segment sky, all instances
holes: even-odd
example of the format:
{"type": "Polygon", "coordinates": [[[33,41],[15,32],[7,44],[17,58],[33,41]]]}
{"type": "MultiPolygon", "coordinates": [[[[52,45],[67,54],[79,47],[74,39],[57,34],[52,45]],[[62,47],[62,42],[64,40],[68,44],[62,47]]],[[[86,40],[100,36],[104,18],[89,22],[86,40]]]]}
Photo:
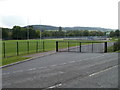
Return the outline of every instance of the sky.
{"type": "Polygon", "coordinates": [[[33,25],[41,25],[39,24],[46,25],[58,26],[67,27],[81,26],[86,27],[99,27],[106,28],[117,29],[118,27],[118,4],[119,0],[0,0],[0,27],[4,27],[11,28],[16,25],[20,26],[33,25]]]}

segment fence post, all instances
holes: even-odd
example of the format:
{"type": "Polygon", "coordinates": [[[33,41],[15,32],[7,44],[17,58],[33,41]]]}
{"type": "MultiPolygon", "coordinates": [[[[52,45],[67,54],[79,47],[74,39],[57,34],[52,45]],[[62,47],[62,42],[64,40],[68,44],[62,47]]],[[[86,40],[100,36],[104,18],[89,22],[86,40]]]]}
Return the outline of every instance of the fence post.
{"type": "Polygon", "coordinates": [[[69,51],[69,40],[68,42],[68,53],[69,51]]]}
{"type": "Polygon", "coordinates": [[[38,51],[38,40],[36,43],[36,54],[38,51]]]}
{"type": "Polygon", "coordinates": [[[45,45],[43,40],[43,52],[45,51],[45,46],[44,45],[45,45]]]}
{"type": "Polygon", "coordinates": [[[18,40],[17,43],[17,57],[19,55],[19,51],[18,40]]]}
{"type": "Polygon", "coordinates": [[[28,53],[29,55],[29,40],[27,43],[27,47],[28,53]]]}
{"type": "Polygon", "coordinates": [[[56,52],[58,52],[58,41],[56,41],[56,52]]]}
{"type": "Polygon", "coordinates": [[[104,48],[105,48],[104,52],[106,53],[107,51],[107,42],[105,42],[105,44],[104,48]]]}
{"type": "Polygon", "coordinates": [[[81,53],[81,41],[80,43],[80,46],[79,49],[81,53]]]}
{"type": "Polygon", "coordinates": [[[92,54],[93,52],[93,41],[92,43],[92,54]]]}
{"type": "Polygon", "coordinates": [[[6,54],[5,47],[5,42],[3,42],[3,48],[4,57],[5,59],[6,55],[5,52],[6,54]]]}

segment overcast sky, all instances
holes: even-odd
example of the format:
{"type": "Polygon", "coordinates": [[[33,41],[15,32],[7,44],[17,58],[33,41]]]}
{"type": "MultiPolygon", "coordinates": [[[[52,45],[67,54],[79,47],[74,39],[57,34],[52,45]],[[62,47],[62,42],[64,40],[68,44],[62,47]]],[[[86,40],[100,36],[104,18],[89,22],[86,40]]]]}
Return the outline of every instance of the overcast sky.
{"type": "Polygon", "coordinates": [[[71,26],[69,27],[76,26],[82,26],[95,27],[99,27],[117,29],[118,27],[118,1],[120,0],[0,0],[0,27],[8,27],[12,28],[15,24],[16,25],[22,26],[39,24],[46,25],[60,26],[64,27],[71,26]]]}

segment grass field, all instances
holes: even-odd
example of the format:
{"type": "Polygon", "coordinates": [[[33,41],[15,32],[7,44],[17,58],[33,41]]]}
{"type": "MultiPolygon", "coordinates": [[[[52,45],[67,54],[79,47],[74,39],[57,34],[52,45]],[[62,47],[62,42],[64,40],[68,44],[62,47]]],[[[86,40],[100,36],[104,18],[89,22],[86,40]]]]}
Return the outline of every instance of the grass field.
{"type": "MultiPolygon", "coordinates": [[[[2,52],[2,57],[4,57],[4,53],[5,53],[5,57],[7,58],[3,58],[2,65],[4,65],[19,61],[26,59],[28,58],[23,57],[24,55],[31,54],[35,53],[48,51],[55,50],[56,50],[56,41],[67,41],[69,40],[57,39],[43,39],[41,40],[7,40],[3,41],[2,52]],[[18,52],[19,56],[17,56],[17,55],[17,49],[19,53],[18,52]],[[18,43],[18,50],[17,47],[17,41],[18,43]],[[4,48],[4,44],[5,42],[5,46],[4,48]],[[29,45],[28,43],[29,41],[29,45]]],[[[59,47],[61,48],[66,48],[68,46],[66,42],[61,44],[63,45],[61,46],[59,47]]],[[[81,42],[101,42],[99,41],[93,41],[83,40],[79,40],[81,42]]],[[[72,46],[76,46],[76,43],[72,43],[71,42],[70,47],[72,46]]],[[[77,40],[70,40],[68,41],[72,41],[74,42],[79,41],[77,40]]],[[[84,44],[91,44],[89,43],[81,43],[84,44]]]]}

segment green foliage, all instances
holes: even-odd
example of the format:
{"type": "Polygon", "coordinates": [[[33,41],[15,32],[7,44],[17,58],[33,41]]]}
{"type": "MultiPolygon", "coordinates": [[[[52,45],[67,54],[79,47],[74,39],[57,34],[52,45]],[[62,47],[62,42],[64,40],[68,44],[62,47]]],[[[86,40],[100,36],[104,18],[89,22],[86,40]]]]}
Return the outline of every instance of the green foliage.
{"type": "Polygon", "coordinates": [[[87,30],[86,29],[83,33],[84,36],[89,36],[89,31],[87,30]]]}
{"type": "MultiPolygon", "coordinates": [[[[34,30],[33,26],[22,27],[18,26],[14,26],[11,30],[9,29],[3,28],[3,34],[2,32],[3,36],[3,39],[14,39],[21,40],[29,38],[29,39],[33,39],[40,38],[40,34],[41,32],[41,36],[42,38],[46,37],[44,38],[49,37],[57,38],[66,37],[72,37],[87,36],[104,36],[106,35],[105,32],[100,31],[96,31],[80,30],[67,30],[69,31],[62,30],[62,27],[59,27],[57,31],[41,30],[34,30]]],[[[113,32],[110,32],[110,36],[112,37],[116,35],[116,36],[120,35],[118,34],[119,30],[114,31],[116,32],[111,31],[113,32]]]]}
{"type": "Polygon", "coordinates": [[[120,37],[116,43],[114,43],[114,51],[116,51],[120,50],[120,37]]]}
{"type": "Polygon", "coordinates": [[[6,28],[2,28],[2,38],[7,39],[11,37],[11,34],[10,29],[6,28]]]}
{"type": "Polygon", "coordinates": [[[62,27],[60,26],[58,30],[59,30],[60,33],[62,31],[62,27]]]}
{"type": "Polygon", "coordinates": [[[116,31],[111,31],[109,35],[111,37],[119,37],[120,35],[120,31],[118,30],[114,30],[116,31]]]}
{"type": "MultiPolygon", "coordinates": [[[[20,61],[30,58],[28,57],[16,56],[12,57],[2,59],[2,65],[6,65],[9,64],[20,61]]],[[[0,60],[0,62],[1,62],[1,61],[0,60]]]]}

